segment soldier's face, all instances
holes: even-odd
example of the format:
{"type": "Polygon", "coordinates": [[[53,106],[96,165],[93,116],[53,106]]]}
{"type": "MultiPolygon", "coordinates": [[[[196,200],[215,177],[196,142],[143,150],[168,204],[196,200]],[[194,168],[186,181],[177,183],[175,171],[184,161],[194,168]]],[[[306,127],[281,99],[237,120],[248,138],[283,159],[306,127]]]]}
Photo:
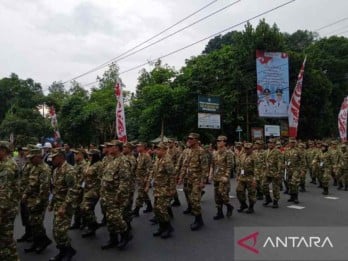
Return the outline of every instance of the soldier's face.
{"type": "Polygon", "coordinates": [[[123,153],[126,155],[130,154],[131,152],[131,148],[127,146],[126,145],[123,149],[123,153]]]}
{"type": "Polygon", "coordinates": [[[0,148],[0,160],[3,160],[7,155],[7,150],[4,148],[0,148]]]}
{"type": "Polygon", "coordinates": [[[136,148],[138,153],[140,153],[144,152],[145,149],[144,146],[137,146],[137,148],[136,148]]]}
{"type": "Polygon", "coordinates": [[[197,139],[196,139],[189,137],[187,141],[188,142],[188,146],[191,147],[197,144],[198,143],[197,139]]]}
{"type": "Polygon", "coordinates": [[[275,146],[275,144],[273,143],[268,143],[268,147],[269,149],[273,149],[275,146]]]}
{"type": "Polygon", "coordinates": [[[37,165],[41,163],[42,161],[41,156],[35,156],[30,159],[30,160],[33,165],[37,165]]]}
{"type": "Polygon", "coordinates": [[[217,140],[217,146],[218,148],[222,148],[225,147],[225,141],[221,140],[217,140]]]}
{"type": "Polygon", "coordinates": [[[64,160],[63,156],[62,155],[58,155],[52,158],[52,163],[54,167],[59,167],[62,163],[64,160]]]}
{"type": "Polygon", "coordinates": [[[155,152],[158,158],[162,158],[164,156],[165,152],[165,150],[163,149],[157,148],[156,147],[155,152]]]}

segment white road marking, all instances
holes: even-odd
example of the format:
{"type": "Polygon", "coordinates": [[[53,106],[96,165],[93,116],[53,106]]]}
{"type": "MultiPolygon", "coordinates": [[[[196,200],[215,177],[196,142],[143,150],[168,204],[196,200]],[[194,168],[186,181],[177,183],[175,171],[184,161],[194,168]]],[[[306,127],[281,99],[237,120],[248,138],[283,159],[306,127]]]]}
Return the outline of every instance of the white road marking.
{"type": "Polygon", "coordinates": [[[303,206],[295,205],[291,205],[286,207],[299,210],[302,210],[306,207],[303,206]]]}

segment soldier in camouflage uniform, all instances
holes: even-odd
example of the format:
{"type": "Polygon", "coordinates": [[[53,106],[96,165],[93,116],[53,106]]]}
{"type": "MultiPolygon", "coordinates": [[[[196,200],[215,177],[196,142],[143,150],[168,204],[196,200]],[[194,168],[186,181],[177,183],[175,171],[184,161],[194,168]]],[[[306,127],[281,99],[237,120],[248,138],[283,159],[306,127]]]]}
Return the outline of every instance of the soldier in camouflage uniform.
{"type": "Polygon", "coordinates": [[[41,253],[45,248],[53,242],[47,237],[45,228],[43,223],[48,202],[50,183],[51,169],[43,162],[41,150],[37,148],[38,149],[31,149],[28,157],[32,165],[29,174],[28,181],[28,185],[25,190],[22,199],[23,203],[24,201],[28,207],[29,213],[29,224],[31,228],[33,235],[33,243],[31,247],[25,249],[25,252],[32,252],[41,253]]]}
{"type": "Polygon", "coordinates": [[[338,164],[342,155],[342,153],[338,147],[339,142],[336,140],[335,140],[331,142],[331,145],[329,149],[330,155],[331,153],[333,168],[331,174],[332,177],[334,181],[334,184],[332,185],[336,186],[338,185],[338,181],[336,175],[336,174],[334,171],[334,169],[337,169],[338,164]]]}
{"type": "Polygon", "coordinates": [[[187,166],[186,162],[188,158],[188,155],[190,150],[188,146],[182,151],[182,152],[175,167],[176,171],[176,174],[177,172],[179,176],[178,179],[180,179],[180,176],[183,176],[184,178],[182,182],[183,182],[183,189],[185,197],[187,204],[187,209],[182,212],[185,214],[191,214],[192,209],[191,204],[189,198],[189,193],[190,193],[187,180],[188,180],[185,174],[186,171],[187,173],[187,166]]]}
{"type": "Polygon", "coordinates": [[[318,178],[319,182],[323,189],[323,195],[328,195],[328,192],[329,182],[331,178],[331,174],[333,170],[333,160],[332,155],[328,150],[328,144],[324,141],[321,146],[321,152],[317,155],[313,161],[313,165],[317,165],[315,166],[319,169],[318,178]]]}
{"type": "Polygon", "coordinates": [[[137,161],[134,155],[133,156],[134,145],[129,142],[128,142],[123,145],[123,153],[125,157],[128,161],[131,167],[130,170],[130,176],[129,183],[130,181],[129,190],[129,197],[128,201],[127,206],[124,210],[123,217],[127,224],[129,230],[131,229],[132,213],[132,208],[135,190],[136,182],[136,173],[137,161]]]}
{"type": "Polygon", "coordinates": [[[140,142],[142,143],[137,144],[137,150],[139,154],[138,155],[137,162],[136,175],[138,191],[138,196],[137,196],[135,209],[133,211],[133,215],[136,217],[140,216],[139,215],[139,210],[143,205],[145,203],[147,207],[143,212],[146,213],[152,212],[152,206],[151,201],[147,193],[144,191],[149,178],[152,171],[152,161],[150,156],[146,151],[146,143],[140,142]]]}
{"type": "Polygon", "coordinates": [[[245,152],[241,154],[238,163],[238,170],[239,172],[237,178],[237,185],[236,189],[237,197],[240,203],[240,207],[237,212],[243,212],[245,208],[247,211],[245,212],[249,214],[254,213],[254,205],[256,201],[256,190],[255,167],[255,160],[254,160],[252,144],[250,143],[245,143],[244,146],[245,152]],[[246,191],[248,192],[249,206],[246,203],[246,191]]]}
{"type": "MultiPolygon", "coordinates": [[[[175,140],[173,139],[169,139],[168,142],[168,148],[167,152],[171,159],[175,167],[176,166],[177,166],[180,156],[180,153],[178,149],[175,145],[175,140]]],[[[180,206],[181,204],[179,200],[178,194],[176,190],[175,191],[174,200],[172,204],[172,206],[180,206]]],[[[177,178],[179,177],[179,173],[176,169],[176,174],[177,178]]]]}
{"type": "Polygon", "coordinates": [[[87,229],[82,235],[83,238],[89,237],[95,235],[95,232],[98,227],[94,210],[100,196],[100,188],[102,168],[102,163],[100,158],[100,154],[99,150],[93,149],[88,152],[88,156],[89,162],[86,169],[84,170],[83,177],[83,181],[82,186],[84,190],[82,203],[81,204],[81,208],[84,218],[84,222],[87,227],[87,229]]]}
{"type": "Polygon", "coordinates": [[[301,175],[305,175],[305,158],[303,154],[296,146],[296,139],[292,138],[289,138],[289,146],[284,153],[284,163],[283,165],[285,169],[284,180],[289,184],[289,190],[290,198],[287,202],[293,202],[297,205],[299,203],[298,196],[298,189],[301,179],[301,175]]]}
{"type": "MultiPolygon", "coordinates": [[[[167,154],[167,147],[164,143],[159,143],[156,147],[155,151],[157,158],[154,164],[152,177],[154,186],[153,192],[154,198],[154,210],[156,218],[159,224],[159,228],[157,232],[153,233],[154,237],[160,236],[164,239],[170,237],[173,229],[170,223],[170,217],[168,209],[170,208],[170,203],[174,194],[176,190],[176,177],[174,165],[171,159],[169,154],[167,154]]],[[[150,186],[150,181],[149,179],[146,190],[148,190],[150,186]]]]}
{"type": "Polygon", "coordinates": [[[122,214],[127,206],[129,197],[130,176],[131,166],[129,162],[122,153],[123,144],[118,141],[111,141],[110,154],[114,157],[113,161],[109,163],[104,171],[101,182],[101,194],[103,194],[106,213],[107,225],[109,233],[109,240],[106,245],[102,245],[102,249],[108,249],[116,246],[120,249],[124,249],[131,239],[129,230],[122,214]],[[118,234],[122,235],[119,242],[118,240],[118,234]]]}
{"type": "Polygon", "coordinates": [[[256,188],[257,192],[256,194],[257,200],[263,200],[263,196],[262,183],[264,176],[265,156],[265,152],[263,148],[263,144],[264,144],[262,140],[256,140],[254,146],[255,146],[255,150],[253,151],[255,162],[255,170],[256,188]]]}
{"type": "Polygon", "coordinates": [[[233,164],[233,156],[232,151],[226,149],[227,137],[220,135],[217,139],[217,151],[213,155],[211,177],[209,178],[214,180],[214,196],[215,202],[217,209],[217,213],[215,217],[214,215],[214,220],[218,220],[224,218],[223,210],[222,208],[224,204],[227,208],[227,218],[232,216],[233,207],[230,202],[229,196],[230,188],[230,177],[231,171],[233,164]]]}
{"type": "Polygon", "coordinates": [[[187,158],[184,163],[183,169],[187,171],[182,171],[179,181],[180,185],[187,176],[187,181],[189,201],[192,209],[191,213],[195,216],[194,222],[190,227],[192,231],[198,230],[204,225],[201,212],[201,192],[204,185],[205,176],[208,171],[208,165],[204,154],[204,150],[199,146],[199,134],[195,133],[190,133],[188,137],[188,145],[190,149],[187,158]]]}
{"type": "Polygon", "coordinates": [[[0,260],[13,261],[19,260],[16,248],[16,244],[13,239],[14,221],[18,210],[19,198],[19,170],[17,165],[10,156],[10,146],[9,142],[5,141],[0,141],[0,260]]]}
{"type": "MultiPolygon", "coordinates": [[[[337,169],[338,177],[337,177],[339,181],[343,186],[344,183],[344,190],[347,191],[348,191],[348,153],[347,144],[341,144],[341,148],[342,154],[339,161],[337,169]]],[[[343,189],[340,187],[338,187],[338,189],[343,189]]]]}
{"type": "Polygon", "coordinates": [[[75,164],[74,166],[76,175],[77,175],[75,180],[80,186],[80,194],[78,200],[76,209],[74,211],[74,217],[73,224],[69,229],[73,230],[74,229],[79,229],[84,227],[84,226],[82,218],[82,211],[80,207],[82,202],[84,190],[82,186],[84,179],[84,174],[88,165],[88,164],[85,159],[86,159],[87,155],[85,150],[83,149],[71,149],[70,151],[74,153],[74,160],[75,164]]]}
{"type": "Polygon", "coordinates": [[[272,137],[268,142],[268,149],[265,153],[265,168],[266,166],[265,173],[263,179],[263,191],[266,198],[262,206],[266,206],[270,203],[272,203],[272,199],[270,195],[269,186],[272,183],[273,197],[273,208],[279,208],[278,202],[280,198],[280,191],[281,177],[280,173],[282,168],[282,155],[280,151],[275,147],[276,142],[272,137]]]}
{"type": "Polygon", "coordinates": [[[309,162],[307,160],[307,153],[306,144],[304,143],[299,143],[298,146],[298,148],[303,156],[304,156],[304,164],[303,173],[300,177],[300,181],[299,190],[301,192],[306,192],[305,184],[306,182],[306,177],[308,170],[309,166],[309,162]]]}
{"type": "Polygon", "coordinates": [[[48,211],[54,211],[53,224],[53,235],[59,252],[56,256],[51,258],[50,261],[63,260],[70,260],[76,254],[76,250],[71,247],[71,241],[68,235],[68,230],[71,223],[73,212],[77,205],[78,199],[80,195],[80,185],[76,181],[76,177],[77,175],[74,168],[66,162],[64,151],[56,149],[52,151],[52,163],[55,168],[51,179],[53,196],[49,204],[48,211]]]}
{"type": "Polygon", "coordinates": [[[316,155],[320,150],[317,149],[314,142],[311,140],[309,140],[308,143],[308,148],[306,151],[306,162],[309,174],[311,178],[311,179],[310,183],[315,184],[316,184],[316,173],[314,168],[313,167],[312,163],[316,155]]]}

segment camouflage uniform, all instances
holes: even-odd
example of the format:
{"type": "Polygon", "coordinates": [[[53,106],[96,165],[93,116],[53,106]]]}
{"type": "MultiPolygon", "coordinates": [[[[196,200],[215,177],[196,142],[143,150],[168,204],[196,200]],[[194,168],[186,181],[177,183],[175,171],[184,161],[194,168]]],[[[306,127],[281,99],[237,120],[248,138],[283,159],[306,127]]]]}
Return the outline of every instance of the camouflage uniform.
{"type": "MultiPolygon", "coordinates": [[[[241,206],[238,211],[241,212],[247,208],[246,199],[246,191],[248,192],[249,206],[247,213],[254,213],[253,207],[256,201],[256,191],[255,168],[255,162],[253,153],[250,154],[244,153],[240,155],[238,163],[238,171],[239,169],[238,177],[238,181],[236,189],[237,197],[240,202],[241,206]]],[[[245,143],[245,148],[250,149],[253,145],[249,143],[245,143]]]]}
{"type": "MultiPolygon", "coordinates": [[[[34,242],[32,248],[28,250],[34,251],[33,250],[41,245],[45,244],[45,247],[52,242],[48,239],[46,235],[46,231],[44,227],[44,220],[46,209],[48,205],[48,198],[49,194],[50,184],[51,169],[43,162],[37,165],[32,165],[29,174],[28,181],[28,185],[24,193],[23,199],[26,203],[28,207],[29,213],[29,222],[31,229],[33,233],[33,240],[34,242]]],[[[35,154],[41,155],[41,151],[38,149],[35,154]]],[[[31,153],[34,153],[32,150],[31,153]]],[[[35,155],[33,154],[28,156],[35,155]]]]}
{"type": "Polygon", "coordinates": [[[231,171],[233,164],[233,156],[232,151],[228,150],[225,147],[217,150],[213,155],[212,169],[213,173],[214,189],[214,197],[216,206],[218,210],[222,208],[222,205],[230,205],[229,193],[230,191],[230,181],[229,183],[231,171]]]}
{"type": "Polygon", "coordinates": [[[306,144],[304,143],[299,143],[298,148],[303,156],[304,158],[303,163],[304,161],[304,164],[302,172],[300,176],[300,182],[299,186],[300,188],[300,192],[304,192],[306,191],[305,186],[306,181],[306,177],[309,167],[309,163],[307,160],[307,153],[306,144]]]}
{"type": "Polygon", "coordinates": [[[192,210],[190,201],[189,196],[190,191],[189,190],[187,179],[185,172],[187,172],[187,166],[186,162],[188,158],[188,155],[190,150],[189,148],[185,148],[181,154],[175,167],[176,171],[176,173],[179,173],[179,176],[185,177],[183,179],[183,189],[186,201],[188,206],[187,210],[184,211],[184,213],[191,213],[191,209],[192,210]]]}
{"type": "Polygon", "coordinates": [[[117,244],[117,235],[120,233],[123,241],[128,241],[129,233],[126,222],[123,218],[124,208],[126,208],[128,203],[129,196],[130,176],[131,167],[129,162],[124,155],[118,155],[113,161],[109,163],[104,171],[101,182],[101,193],[103,196],[103,201],[105,205],[107,224],[108,232],[109,230],[110,239],[109,243],[106,248],[114,244],[117,244]]]}
{"type": "MultiPolygon", "coordinates": [[[[287,201],[292,202],[299,203],[298,200],[298,189],[301,179],[301,175],[305,175],[305,158],[303,154],[297,147],[292,147],[294,148],[288,148],[284,153],[284,164],[285,170],[284,179],[289,185],[289,191],[291,198],[287,201]]],[[[296,143],[296,140],[292,139],[291,138],[289,142],[296,143]]]]}
{"type": "Polygon", "coordinates": [[[344,184],[345,190],[346,191],[348,191],[348,152],[347,145],[341,145],[345,147],[343,148],[342,149],[342,155],[341,155],[337,170],[338,174],[338,178],[341,183],[344,184]]]}
{"type": "MultiPolygon", "coordinates": [[[[6,156],[0,160],[0,260],[13,261],[19,260],[16,248],[16,244],[13,239],[14,221],[18,210],[19,196],[19,192],[18,188],[19,184],[19,170],[17,164],[8,156],[6,156]]],[[[5,141],[0,141],[0,149],[5,149],[9,151],[9,143],[5,141]]]]}
{"type": "Polygon", "coordinates": [[[308,144],[311,146],[306,150],[306,162],[310,177],[311,177],[311,182],[312,184],[316,184],[316,182],[317,176],[316,178],[317,171],[313,166],[313,161],[316,156],[320,151],[315,146],[311,147],[313,143],[311,140],[308,144]]]}
{"type": "MultiPolygon", "coordinates": [[[[332,154],[328,151],[321,151],[316,157],[313,162],[317,167],[319,171],[318,176],[319,183],[320,183],[324,191],[323,194],[327,195],[328,193],[329,182],[331,178],[331,174],[333,170],[333,163],[332,154]]],[[[327,144],[323,143],[323,147],[327,144]]]]}
{"type": "MultiPolygon", "coordinates": [[[[175,171],[176,179],[180,178],[179,177],[179,172],[176,167],[179,161],[181,155],[179,151],[175,146],[171,148],[168,148],[167,153],[170,157],[172,162],[175,167],[175,171]]],[[[174,200],[173,205],[176,206],[180,206],[180,203],[177,191],[175,189],[174,200]]]]}
{"type": "MultiPolygon", "coordinates": [[[[274,147],[275,148],[270,148],[266,151],[265,156],[265,165],[266,169],[265,174],[263,180],[263,192],[266,198],[266,200],[264,204],[263,205],[265,206],[272,202],[272,200],[270,196],[269,185],[272,184],[273,197],[274,199],[273,203],[273,207],[276,208],[278,207],[278,202],[280,198],[281,171],[282,167],[282,155],[280,151],[276,148],[274,147]]],[[[271,142],[273,141],[268,141],[271,142]]]]}
{"type": "MultiPolygon", "coordinates": [[[[257,193],[256,195],[258,200],[262,200],[263,198],[262,181],[264,180],[265,156],[265,152],[262,148],[260,149],[254,150],[255,170],[256,189],[257,193]]],[[[257,140],[256,143],[257,144],[261,146],[263,145],[263,141],[259,140],[257,140]]]]}
{"type": "MultiPolygon", "coordinates": [[[[101,176],[102,176],[109,163],[111,163],[114,159],[111,155],[107,155],[102,159],[101,168],[101,176]]],[[[102,194],[102,191],[100,191],[100,205],[103,216],[102,225],[106,225],[106,213],[104,200],[103,200],[104,198],[102,194]]]]}
{"type": "Polygon", "coordinates": [[[147,153],[139,153],[137,160],[136,176],[138,188],[138,195],[136,201],[136,208],[140,208],[143,206],[144,202],[146,203],[148,208],[150,209],[151,201],[147,193],[144,191],[149,178],[150,174],[152,170],[152,161],[150,155],[147,153]]]}
{"type": "MultiPolygon", "coordinates": [[[[70,165],[65,161],[62,166],[58,167],[54,170],[52,178],[53,196],[49,206],[54,211],[53,228],[53,235],[59,249],[71,246],[71,241],[68,235],[68,230],[70,226],[72,218],[73,213],[73,209],[76,208],[79,196],[80,196],[80,184],[77,183],[76,179],[77,175],[74,167],[70,165]],[[58,211],[60,208],[65,209],[65,215],[60,215],[58,211]]],[[[56,155],[53,153],[52,157],[56,155]]]]}
{"type": "Polygon", "coordinates": [[[342,153],[340,149],[336,147],[338,145],[338,141],[333,141],[332,143],[334,147],[331,147],[329,150],[329,152],[331,155],[332,160],[333,168],[331,172],[331,175],[334,181],[334,186],[338,185],[337,184],[337,179],[335,171],[334,173],[334,168],[337,169],[337,167],[341,157],[342,157],[342,153]]]}

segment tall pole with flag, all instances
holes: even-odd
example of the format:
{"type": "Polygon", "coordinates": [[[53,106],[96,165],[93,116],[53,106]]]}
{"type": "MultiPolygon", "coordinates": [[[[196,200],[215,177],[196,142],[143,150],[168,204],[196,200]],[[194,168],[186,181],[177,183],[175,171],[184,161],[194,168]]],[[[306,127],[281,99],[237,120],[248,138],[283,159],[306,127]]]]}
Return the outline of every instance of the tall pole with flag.
{"type": "Polygon", "coordinates": [[[342,103],[340,111],[338,115],[338,128],[341,140],[344,142],[347,141],[347,123],[348,105],[348,96],[347,96],[342,103]]]}
{"type": "Polygon", "coordinates": [[[296,85],[292,95],[288,112],[289,128],[289,136],[292,137],[296,138],[297,136],[298,125],[300,110],[301,101],[302,87],[304,71],[306,60],[306,56],[301,67],[300,74],[299,72],[298,77],[296,85]]]}
{"type": "Polygon", "coordinates": [[[117,103],[116,106],[116,132],[118,140],[120,140],[122,142],[127,142],[126,126],[125,121],[124,104],[123,100],[122,87],[120,82],[118,81],[115,86],[115,94],[117,103]]]}
{"type": "Polygon", "coordinates": [[[55,110],[54,106],[50,106],[49,111],[49,112],[51,119],[51,125],[54,131],[54,136],[55,140],[61,139],[60,138],[60,134],[58,128],[57,116],[55,110]]]}

